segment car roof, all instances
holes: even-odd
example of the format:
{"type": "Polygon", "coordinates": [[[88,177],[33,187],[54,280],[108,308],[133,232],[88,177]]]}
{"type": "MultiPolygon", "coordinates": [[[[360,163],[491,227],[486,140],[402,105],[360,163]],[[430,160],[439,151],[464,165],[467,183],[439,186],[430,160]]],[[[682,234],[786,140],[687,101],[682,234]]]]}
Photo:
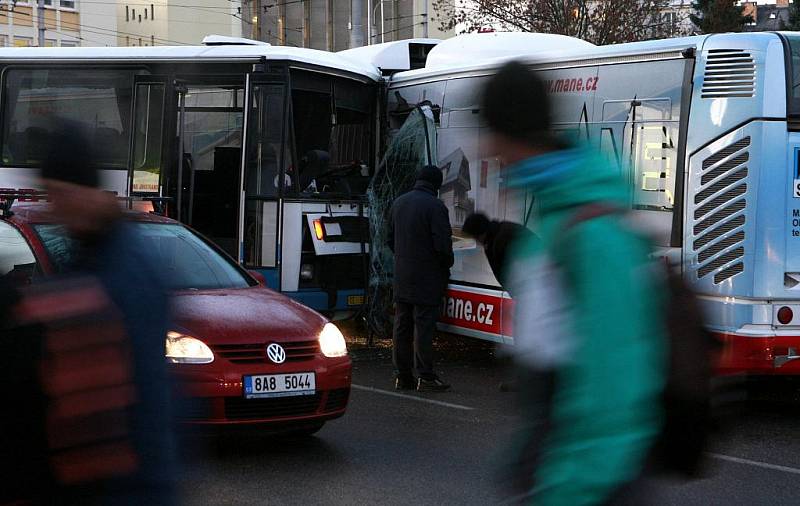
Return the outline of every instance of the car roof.
{"type": "MultiPolygon", "coordinates": [[[[20,224],[42,224],[53,223],[56,221],[47,202],[16,202],[11,208],[12,214],[10,220],[20,224]]],[[[123,213],[126,220],[137,222],[157,223],[172,224],[179,224],[179,222],[166,217],[149,212],[125,209],[123,213]]]]}

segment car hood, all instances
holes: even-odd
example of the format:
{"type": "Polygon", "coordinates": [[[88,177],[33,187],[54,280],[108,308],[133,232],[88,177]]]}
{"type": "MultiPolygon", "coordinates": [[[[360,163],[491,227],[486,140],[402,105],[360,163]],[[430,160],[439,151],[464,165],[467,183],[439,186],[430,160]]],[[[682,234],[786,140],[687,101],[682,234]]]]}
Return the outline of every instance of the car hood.
{"type": "Polygon", "coordinates": [[[262,343],[267,340],[279,342],[315,339],[323,327],[327,320],[314,311],[280,294],[261,286],[238,289],[206,290],[180,292],[174,295],[172,303],[172,314],[175,330],[187,333],[202,340],[208,344],[239,344],[262,343]]]}

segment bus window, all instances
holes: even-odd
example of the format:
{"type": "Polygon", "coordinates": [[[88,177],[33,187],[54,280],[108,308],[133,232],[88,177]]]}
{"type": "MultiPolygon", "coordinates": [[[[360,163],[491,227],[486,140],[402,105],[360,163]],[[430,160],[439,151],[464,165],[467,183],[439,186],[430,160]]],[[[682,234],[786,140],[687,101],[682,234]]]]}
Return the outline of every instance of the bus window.
{"type": "Polygon", "coordinates": [[[442,122],[443,126],[450,127],[471,127],[482,126],[482,115],[480,115],[480,108],[481,96],[489,77],[473,77],[468,78],[451,79],[447,81],[442,122]]]}
{"type": "Polygon", "coordinates": [[[86,129],[96,149],[96,155],[104,168],[127,168],[133,74],[137,71],[116,69],[63,69],[11,69],[7,72],[4,89],[4,102],[6,109],[3,121],[3,140],[2,161],[4,165],[23,166],[37,165],[47,151],[48,137],[54,128],[59,128],[59,119],[86,129]]]}
{"type": "Polygon", "coordinates": [[[290,163],[289,150],[285,148],[286,144],[283,140],[285,136],[285,89],[282,85],[268,84],[257,84],[252,87],[251,106],[248,117],[247,150],[245,168],[245,193],[246,197],[244,223],[244,265],[256,267],[276,267],[277,261],[278,204],[279,189],[291,189],[291,177],[281,169],[290,163]]]}
{"type": "Polygon", "coordinates": [[[335,123],[332,128],[330,142],[331,166],[337,166],[370,164],[370,155],[372,151],[372,103],[373,95],[370,88],[361,84],[342,80],[334,81],[335,123]]]}
{"type": "Polygon", "coordinates": [[[136,86],[136,102],[134,114],[134,140],[132,165],[133,172],[132,193],[158,193],[160,189],[160,181],[162,156],[162,132],[164,120],[164,104],[165,92],[163,83],[143,83],[136,86]]]}
{"type": "Polygon", "coordinates": [[[244,112],[243,101],[244,95],[243,84],[213,86],[189,86],[185,95],[185,112],[178,125],[178,132],[184,131],[183,145],[184,167],[188,172],[189,193],[184,201],[188,206],[188,223],[234,257],[238,257],[239,246],[237,221],[240,198],[240,187],[242,135],[244,112]]]}
{"type": "Polygon", "coordinates": [[[789,114],[796,117],[800,115],[800,36],[796,35],[789,35],[783,32],[782,36],[787,40],[790,52],[790,57],[788,60],[790,67],[786,70],[790,77],[791,87],[788,91],[789,99],[789,114]]]}
{"type": "Polygon", "coordinates": [[[370,180],[374,139],[373,126],[373,103],[376,99],[375,90],[373,86],[342,78],[333,78],[297,70],[292,76],[292,123],[297,164],[290,174],[295,191],[305,196],[313,196],[321,194],[363,195],[370,180]]]}
{"type": "Polygon", "coordinates": [[[634,182],[633,204],[635,208],[662,211],[671,211],[674,204],[675,172],[677,164],[677,143],[678,121],[671,121],[672,105],[669,99],[656,99],[635,101],[632,126],[631,159],[634,182]]]}

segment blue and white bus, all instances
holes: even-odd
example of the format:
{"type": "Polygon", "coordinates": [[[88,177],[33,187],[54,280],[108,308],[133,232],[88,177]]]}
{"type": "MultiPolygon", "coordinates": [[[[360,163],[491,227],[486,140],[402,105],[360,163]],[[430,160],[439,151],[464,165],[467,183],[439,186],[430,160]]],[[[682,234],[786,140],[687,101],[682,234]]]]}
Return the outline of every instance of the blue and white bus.
{"type": "Polygon", "coordinates": [[[352,311],[363,305],[368,249],[365,191],[380,155],[378,118],[383,79],[378,68],[323,51],[276,46],[243,39],[209,36],[202,46],[85,48],[0,48],[0,189],[36,189],[37,168],[47,151],[48,137],[61,119],[81,125],[92,139],[102,170],[104,187],[140,206],[156,205],[160,211],[195,228],[249,268],[263,274],[266,284],[322,312],[352,311]]]}
{"type": "Polygon", "coordinates": [[[480,210],[497,219],[512,220],[536,228],[536,214],[532,196],[505,191],[496,155],[485,151],[486,128],[481,122],[479,94],[483,84],[503,62],[513,58],[527,61],[547,82],[555,104],[555,124],[567,137],[594,145],[617,167],[630,186],[631,217],[652,232],[663,255],[682,267],[685,279],[703,300],[709,328],[727,344],[721,369],[770,374],[800,373],[800,33],[750,33],[700,36],[598,47],[555,36],[480,34],[444,41],[430,52],[425,68],[393,74],[389,86],[387,109],[389,120],[401,124],[404,111],[423,101],[435,111],[438,162],[447,184],[441,190],[454,227],[456,260],[441,322],[443,330],[500,342],[512,342],[510,300],[493,277],[484,256],[474,241],[460,235],[460,226],[468,213],[480,210]]]}

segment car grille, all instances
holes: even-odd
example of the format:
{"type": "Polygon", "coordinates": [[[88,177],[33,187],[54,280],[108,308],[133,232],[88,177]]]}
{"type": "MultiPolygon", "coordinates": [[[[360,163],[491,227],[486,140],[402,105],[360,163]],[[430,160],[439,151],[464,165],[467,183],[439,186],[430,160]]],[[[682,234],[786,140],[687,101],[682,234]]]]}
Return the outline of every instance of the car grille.
{"type": "Polygon", "coordinates": [[[350,392],[350,389],[338,389],[334,390],[331,390],[328,394],[324,409],[325,412],[337,411],[345,408],[347,404],[350,392]]]}
{"type": "MultiPolygon", "coordinates": [[[[247,364],[262,363],[269,362],[266,355],[266,348],[270,342],[265,343],[245,344],[235,344],[213,345],[212,349],[216,355],[220,356],[234,363],[247,364]]],[[[319,344],[317,340],[312,340],[308,341],[299,341],[278,343],[284,348],[286,355],[286,362],[300,362],[310,360],[314,358],[319,350],[319,344]]]]}
{"type": "Polygon", "coordinates": [[[225,398],[225,417],[229,420],[241,420],[312,415],[318,411],[322,394],[318,393],[314,395],[291,397],[281,397],[261,399],[225,398]]]}

